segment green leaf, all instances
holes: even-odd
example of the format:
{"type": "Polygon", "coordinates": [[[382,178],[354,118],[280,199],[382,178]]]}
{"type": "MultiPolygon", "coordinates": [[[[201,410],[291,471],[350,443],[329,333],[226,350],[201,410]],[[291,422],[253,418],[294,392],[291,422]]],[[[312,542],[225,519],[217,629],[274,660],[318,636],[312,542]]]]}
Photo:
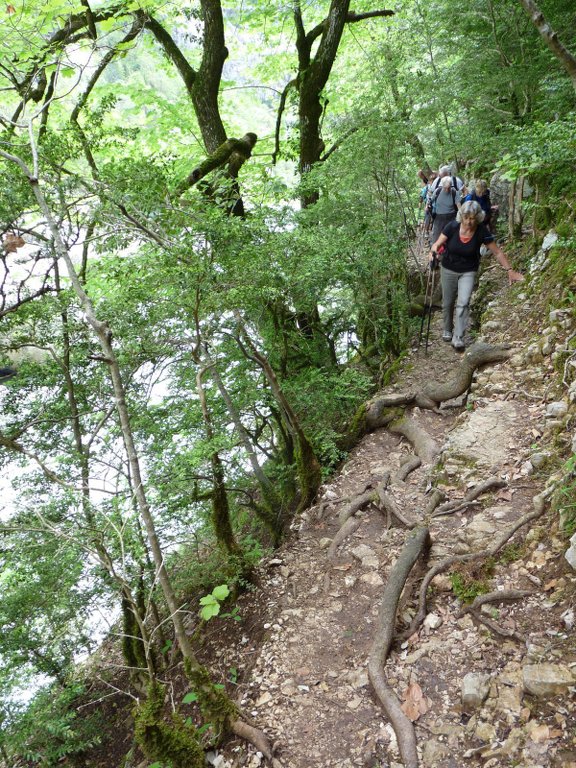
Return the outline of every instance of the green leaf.
{"type": "Polygon", "coordinates": [[[227,585],[223,584],[218,586],[213,589],[212,594],[218,601],[222,601],[226,599],[229,595],[230,591],[227,585]]]}
{"type": "Polygon", "coordinates": [[[184,704],[189,704],[197,701],[198,699],[198,695],[194,692],[189,692],[183,697],[182,702],[184,704]]]}
{"type": "Polygon", "coordinates": [[[217,602],[211,605],[205,605],[201,610],[200,614],[203,620],[207,621],[218,614],[220,610],[220,606],[217,602]]]}
{"type": "Polygon", "coordinates": [[[200,599],[200,601],[199,601],[201,605],[213,605],[218,604],[218,602],[214,596],[213,594],[209,594],[200,599]]]}

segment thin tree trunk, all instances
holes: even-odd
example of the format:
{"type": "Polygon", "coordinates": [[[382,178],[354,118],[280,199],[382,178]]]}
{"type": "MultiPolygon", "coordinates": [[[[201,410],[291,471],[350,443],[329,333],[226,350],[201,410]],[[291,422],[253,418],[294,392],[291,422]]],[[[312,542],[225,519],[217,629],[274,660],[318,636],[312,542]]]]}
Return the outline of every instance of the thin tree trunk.
{"type": "MultiPolygon", "coordinates": [[[[225,486],[224,470],[218,451],[213,451],[210,458],[212,473],[213,490],[211,499],[213,524],[217,542],[232,556],[241,557],[242,553],[234,535],[230,517],[228,499],[225,486]]],[[[214,434],[210,412],[207,404],[202,377],[207,368],[203,368],[197,372],[196,383],[204,421],[206,437],[209,442],[213,440],[214,434]]]]}
{"type": "Polygon", "coordinates": [[[534,0],[518,0],[529,15],[534,25],[546,44],[558,60],[569,76],[576,91],[576,57],[572,55],[560,40],[555,30],[549,25],[537,4],[534,0]]]}
{"type": "Polygon", "coordinates": [[[259,508],[261,518],[270,529],[275,539],[275,543],[279,543],[280,533],[280,524],[282,508],[282,503],[272,483],[261,467],[254,447],[247,431],[243,425],[238,411],[215,366],[214,362],[205,351],[205,357],[211,369],[211,374],[222,396],[234,425],[237,434],[247,454],[251,467],[260,487],[263,498],[263,504],[259,508]]]}
{"type": "Polygon", "coordinates": [[[253,358],[262,369],[269,383],[275,399],[284,415],[288,427],[295,441],[296,447],[295,452],[301,491],[299,510],[303,510],[312,503],[321,483],[321,467],[313,448],[304,431],[296,414],[288,401],[268,360],[257,349],[244,328],[240,316],[236,312],[236,318],[240,325],[243,338],[251,350],[253,358]]]}

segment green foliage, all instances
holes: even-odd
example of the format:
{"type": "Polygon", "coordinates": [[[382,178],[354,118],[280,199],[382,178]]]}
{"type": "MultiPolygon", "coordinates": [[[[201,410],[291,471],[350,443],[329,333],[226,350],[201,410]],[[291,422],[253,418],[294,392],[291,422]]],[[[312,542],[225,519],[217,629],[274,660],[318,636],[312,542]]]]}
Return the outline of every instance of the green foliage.
{"type": "Polygon", "coordinates": [[[3,733],[4,750],[14,758],[14,763],[19,758],[26,761],[28,765],[49,768],[62,764],[64,760],[80,755],[100,742],[102,724],[97,714],[78,717],[77,706],[83,699],[85,691],[81,683],[71,683],[63,687],[55,685],[44,688],[37,693],[32,701],[16,721],[8,724],[3,733]]]}
{"type": "Polygon", "coordinates": [[[562,470],[563,480],[555,492],[552,502],[553,509],[559,513],[561,528],[566,537],[569,538],[576,533],[576,455],[572,455],[565,463],[562,470]]]}
{"type": "Polygon", "coordinates": [[[490,585],[486,578],[475,578],[468,573],[461,571],[457,571],[449,574],[450,579],[453,591],[455,595],[462,603],[467,604],[473,602],[474,598],[481,594],[487,593],[490,589],[490,585]]]}
{"type": "Polygon", "coordinates": [[[564,202],[573,197],[573,175],[571,169],[571,163],[576,151],[576,138],[573,130],[576,113],[570,112],[564,116],[551,122],[538,121],[527,126],[517,127],[510,136],[510,149],[496,165],[506,179],[515,180],[521,176],[527,176],[533,184],[537,184],[545,194],[543,203],[554,208],[561,208],[564,202]]]}
{"type": "MultiPolygon", "coordinates": [[[[207,619],[220,612],[222,585],[236,591],[262,553],[265,535],[253,512],[261,498],[209,365],[202,376],[208,416],[201,407],[195,378],[206,365],[203,353],[208,348],[276,495],[286,519],[298,494],[319,481],[318,457],[324,474],[334,468],[364,429],[364,404],[378,375],[383,384],[393,375],[410,338],[405,242],[415,226],[415,167],[454,161],[468,172],[487,174],[497,166],[509,179],[527,176],[539,195],[533,209],[537,227],[565,217],[545,280],[574,281],[573,189],[574,105],[571,84],[541,40],[517,0],[471,0],[455,22],[449,0],[402,4],[392,17],[349,26],[322,98],[324,159],[302,177],[297,168],[299,145],[297,91],[290,88],[279,133],[279,161],[272,165],[279,85],[292,79],[297,60],[292,29],[281,5],[253,1],[225,8],[229,80],[216,88],[228,137],[254,129],[260,140],[237,180],[248,216],[230,218],[216,201],[237,183],[214,174],[182,196],[175,190],[206,155],[188,83],[147,27],[133,41],[121,42],[142,11],[161,21],[196,74],[202,57],[199,8],[160,5],[156,0],[99,5],[96,40],[67,22],[82,23],[86,6],[47,0],[40,16],[30,2],[4,18],[3,43],[12,56],[0,73],[3,149],[32,164],[30,136],[35,136],[41,189],[66,245],[78,260],[84,287],[112,335],[149,498],[169,574],[182,600],[202,594],[207,619]],[[312,449],[308,455],[288,431],[283,414],[261,370],[240,340],[236,312],[255,345],[270,363],[312,449]],[[222,466],[220,509],[230,513],[230,535],[240,541],[242,554],[230,557],[214,543],[214,455],[222,466]],[[318,193],[318,203],[302,210],[298,197],[318,193]],[[56,76],[53,94],[41,88],[43,75],[56,76]],[[88,81],[100,62],[106,65],[98,79],[88,81]],[[24,93],[32,99],[19,111],[24,93]]],[[[67,277],[59,271],[45,218],[19,165],[0,159],[0,221],[3,231],[25,231],[29,250],[4,257],[1,351],[18,357],[18,376],[2,393],[0,432],[17,442],[3,444],[0,461],[6,477],[15,475],[11,531],[3,538],[0,616],[1,689],[6,699],[40,673],[62,681],[77,654],[92,647],[85,627],[91,604],[118,604],[118,579],[136,594],[159,598],[147,541],[134,505],[134,486],[105,360],[67,277]],[[28,302],[43,273],[52,290],[28,302]]],[[[164,718],[160,691],[155,691],[139,715],[140,735],[158,763],[175,766],[190,747],[187,732],[164,718]]],[[[574,2],[558,0],[544,8],[562,38],[573,40],[576,24],[574,2]]],[[[145,666],[138,626],[125,610],[125,652],[130,665],[145,666]]],[[[558,497],[570,531],[574,485],[570,468],[558,497]]],[[[324,0],[301,8],[308,31],[322,21],[329,4],[324,0]]],[[[219,697],[207,721],[220,731],[231,711],[219,697]]],[[[200,678],[196,681],[209,710],[215,689],[200,678]]],[[[457,573],[463,595],[476,589],[457,573]]],[[[219,617],[237,619],[235,608],[219,617]]]]}
{"type": "Polygon", "coordinates": [[[205,667],[192,665],[190,661],[186,659],[184,663],[184,668],[199,707],[205,723],[210,723],[213,736],[213,741],[217,742],[225,734],[229,728],[230,721],[238,716],[237,708],[225,692],[224,685],[213,683],[205,667]]]}
{"type": "Polygon", "coordinates": [[[505,565],[515,562],[521,559],[525,554],[525,547],[521,544],[509,544],[502,549],[498,556],[498,562],[505,565]]]}
{"type": "Polygon", "coordinates": [[[243,560],[227,556],[213,540],[205,539],[200,552],[196,547],[189,545],[181,548],[176,566],[173,573],[174,583],[178,592],[182,597],[201,594],[211,590],[219,584],[226,584],[233,594],[236,590],[249,587],[246,577],[246,571],[258,563],[266,551],[257,536],[250,534],[243,536],[240,542],[243,553],[243,560]]]}
{"type": "Polygon", "coordinates": [[[200,600],[201,609],[200,614],[203,620],[207,621],[220,613],[221,603],[230,595],[230,591],[226,583],[215,587],[210,594],[203,597],[200,600]]]}

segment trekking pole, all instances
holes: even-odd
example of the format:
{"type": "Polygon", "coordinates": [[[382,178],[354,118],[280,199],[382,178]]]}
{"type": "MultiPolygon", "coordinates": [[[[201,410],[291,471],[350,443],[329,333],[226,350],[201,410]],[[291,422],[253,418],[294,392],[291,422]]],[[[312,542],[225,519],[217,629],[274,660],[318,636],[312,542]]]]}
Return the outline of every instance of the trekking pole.
{"type": "Polygon", "coordinates": [[[427,271],[427,277],[425,295],[424,309],[421,322],[418,344],[418,348],[420,348],[421,344],[424,327],[424,323],[426,322],[426,316],[428,316],[427,325],[425,347],[425,351],[427,354],[431,321],[432,307],[432,303],[435,286],[435,274],[438,264],[437,257],[434,257],[432,261],[430,261],[427,271]]]}
{"type": "Polygon", "coordinates": [[[435,283],[437,266],[438,262],[435,256],[430,264],[431,281],[430,279],[431,287],[429,301],[427,327],[425,345],[425,355],[428,351],[428,347],[432,312],[432,305],[435,287],[435,283]]]}

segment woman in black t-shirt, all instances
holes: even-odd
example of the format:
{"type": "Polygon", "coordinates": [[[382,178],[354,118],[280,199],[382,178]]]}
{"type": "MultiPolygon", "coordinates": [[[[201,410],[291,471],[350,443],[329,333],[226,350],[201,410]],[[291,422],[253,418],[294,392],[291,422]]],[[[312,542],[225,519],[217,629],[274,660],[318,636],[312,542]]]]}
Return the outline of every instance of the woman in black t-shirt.
{"type": "Polygon", "coordinates": [[[506,256],[497,244],[489,229],[483,223],[485,213],[476,201],[468,201],[462,204],[456,220],[447,224],[431,248],[429,258],[431,262],[438,257],[441,247],[444,246],[441,258],[441,278],[443,297],[443,340],[451,343],[458,352],[465,349],[464,338],[469,316],[469,304],[479,266],[481,245],[485,245],[507,272],[509,283],[524,280],[523,275],[511,268],[506,256]]]}

